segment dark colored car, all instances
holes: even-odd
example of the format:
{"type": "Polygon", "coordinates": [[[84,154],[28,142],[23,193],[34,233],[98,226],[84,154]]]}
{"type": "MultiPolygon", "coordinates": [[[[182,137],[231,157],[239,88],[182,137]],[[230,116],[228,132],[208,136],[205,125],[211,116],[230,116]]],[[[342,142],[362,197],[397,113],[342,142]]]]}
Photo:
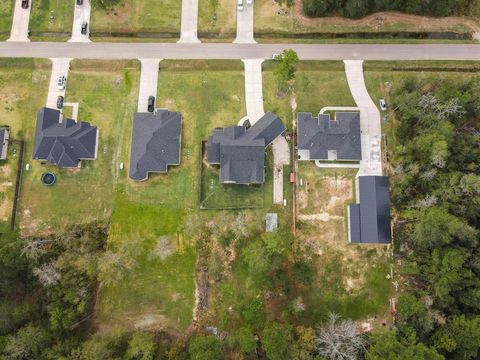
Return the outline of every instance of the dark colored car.
{"type": "Polygon", "coordinates": [[[76,4],[78,5],[82,5],[83,4],[83,0],[76,0],[76,4]]]}
{"type": "Polygon", "coordinates": [[[63,108],[64,98],[64,97],[60,95],[60,96],[57,97],[57,101],[56,105],[57,109],[61,109],[63,108]]]}
{"type": "Polygon", "coordinates": [[[87,22],[83,22],[81,26],[81,34],[86,35],[87,33],[88,28],[88,24],[87,22]]]}
{"type": "Polygon", "coordinates": [[[148,112],[154,112],[155,102],[155,98],[154,96],[150,96],[148,99],[148,112]]]}
{"type": "Polygon", "coordinates": [[[23,9],[27,9],[29,6],[29,0],[22,0],[21,5],[21,6],[23,9]]]}

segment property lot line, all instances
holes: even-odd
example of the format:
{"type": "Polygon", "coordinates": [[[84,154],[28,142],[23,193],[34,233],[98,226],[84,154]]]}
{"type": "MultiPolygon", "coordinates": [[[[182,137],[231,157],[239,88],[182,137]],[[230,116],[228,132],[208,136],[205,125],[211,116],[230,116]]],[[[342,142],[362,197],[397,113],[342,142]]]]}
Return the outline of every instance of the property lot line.
{"type": "Polygon", "coordinates": [[[273,53],[279,53],[286,49],[294,49],[301,60],[340,60],[349,59],[372,60],[480,60],[480,45],[472,44],[416,44],[402,45],[344,44],[237,44],[215,43],[188,44],[174,43],[92,43],[32,42],[28,43],[8,42],[0,42],[0,57],[7,57],[11,58],[20,57],[47,58],[67,57],[89,59],[127,59],[150,58],[177,59],[269,59],[273,53]]]}

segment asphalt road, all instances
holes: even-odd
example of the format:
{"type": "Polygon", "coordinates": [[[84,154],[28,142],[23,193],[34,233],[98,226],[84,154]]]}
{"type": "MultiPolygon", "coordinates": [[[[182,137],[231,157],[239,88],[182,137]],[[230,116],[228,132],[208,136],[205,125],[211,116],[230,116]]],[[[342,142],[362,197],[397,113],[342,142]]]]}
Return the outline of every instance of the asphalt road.
{"type": "Polygon", "coordinates": [[[346,44],[251,44],[211,43],[193,44],[171,43],[100,43],[32,42],[28,43],[12,42],[0,42],[0,57],[24,57],[47,58],[57,57],[107,59],[125,59],[148,58],[179,59],[247,59],[270,58],[273,53],[278,53],[285,49],[294,49],[302,60],[339,60],[352,59],[375,60],[480,60],[480,45],[470,44],[434,44],[402,45],[346,44]]]}

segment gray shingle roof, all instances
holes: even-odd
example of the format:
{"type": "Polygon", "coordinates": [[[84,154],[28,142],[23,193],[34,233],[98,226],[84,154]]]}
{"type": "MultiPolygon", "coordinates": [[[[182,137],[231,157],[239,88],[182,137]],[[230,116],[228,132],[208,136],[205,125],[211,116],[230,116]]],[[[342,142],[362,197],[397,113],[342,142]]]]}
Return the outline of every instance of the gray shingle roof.
{"type": "Polygon", "coordinates": [[[309,160],[328,160],[328,150],[335,150],[337,154],[337,160],[361,160],[361,146],[360,123],[360,117],[358,112],[336,112],[335,120],[331,120],[329,114],[319,114],[318,117],[312,117],[311,113],[300,112],[297,117],[297,141],[299,150],[309,150],[309,160]]]}
{"type": "Polygon", "coordinates": [[[256,183],[263,183],[265,179],[264,167],[265,165],[265,148],[277,137],[283,133],[286,129],[280,119],[274,114],[269,112],[257,121],[253,126],[248,129],[241,126],[232,126],[224,128],[218,128],[213,131],[208,141],[208,162],[212,164],[220,164],[220,182],[225,183],[251,184],[256,183]]]}
{"type": "Polygon", "coordinates": [[[360,204],[349,204],[349,229],[350,241],[353,243],[365,243],[386,244],[391,243],[390,201],[388,182],[388,177],[384,176],[359,176],[358,181],[360,200],[360,204]]]}
{"type": "Polygon", "coordinates": [[[71,119],[65,119],[60,123],[60,111],[44,107],[38,111],[34,147],[32,156],[34,160],[43,160],[62,168],[67,168],[78,167],[80,160],[92,160],[96,158],[97,153],[98,129],[86,122],[76,122],[71,119]]]}
{"type": "Polygon", "coordinates": [[[129,177],[134,180],[139,181],[147,179],[150,172],[166,173],[169,165],[179,165],[180,161],[182,117],[180,113],[160,109],[153,113],[134,113],[131,148],[129,177]]]}

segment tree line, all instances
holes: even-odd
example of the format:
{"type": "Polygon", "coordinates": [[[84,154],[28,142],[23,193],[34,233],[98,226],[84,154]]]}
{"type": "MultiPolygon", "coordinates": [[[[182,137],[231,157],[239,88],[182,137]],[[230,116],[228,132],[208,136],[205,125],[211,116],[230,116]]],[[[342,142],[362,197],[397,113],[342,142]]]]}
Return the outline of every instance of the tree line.
{"type": "Polygon", "coordinates": [[[308,16],[313,17],[317,17],[337,15],[352,18],[359,18],[380,11],[398,11],[420,15],[439,16],[445,16],[462,15],[471,16],[480,14],[480,0],[302,0],[303,13],[308,16]]]}

